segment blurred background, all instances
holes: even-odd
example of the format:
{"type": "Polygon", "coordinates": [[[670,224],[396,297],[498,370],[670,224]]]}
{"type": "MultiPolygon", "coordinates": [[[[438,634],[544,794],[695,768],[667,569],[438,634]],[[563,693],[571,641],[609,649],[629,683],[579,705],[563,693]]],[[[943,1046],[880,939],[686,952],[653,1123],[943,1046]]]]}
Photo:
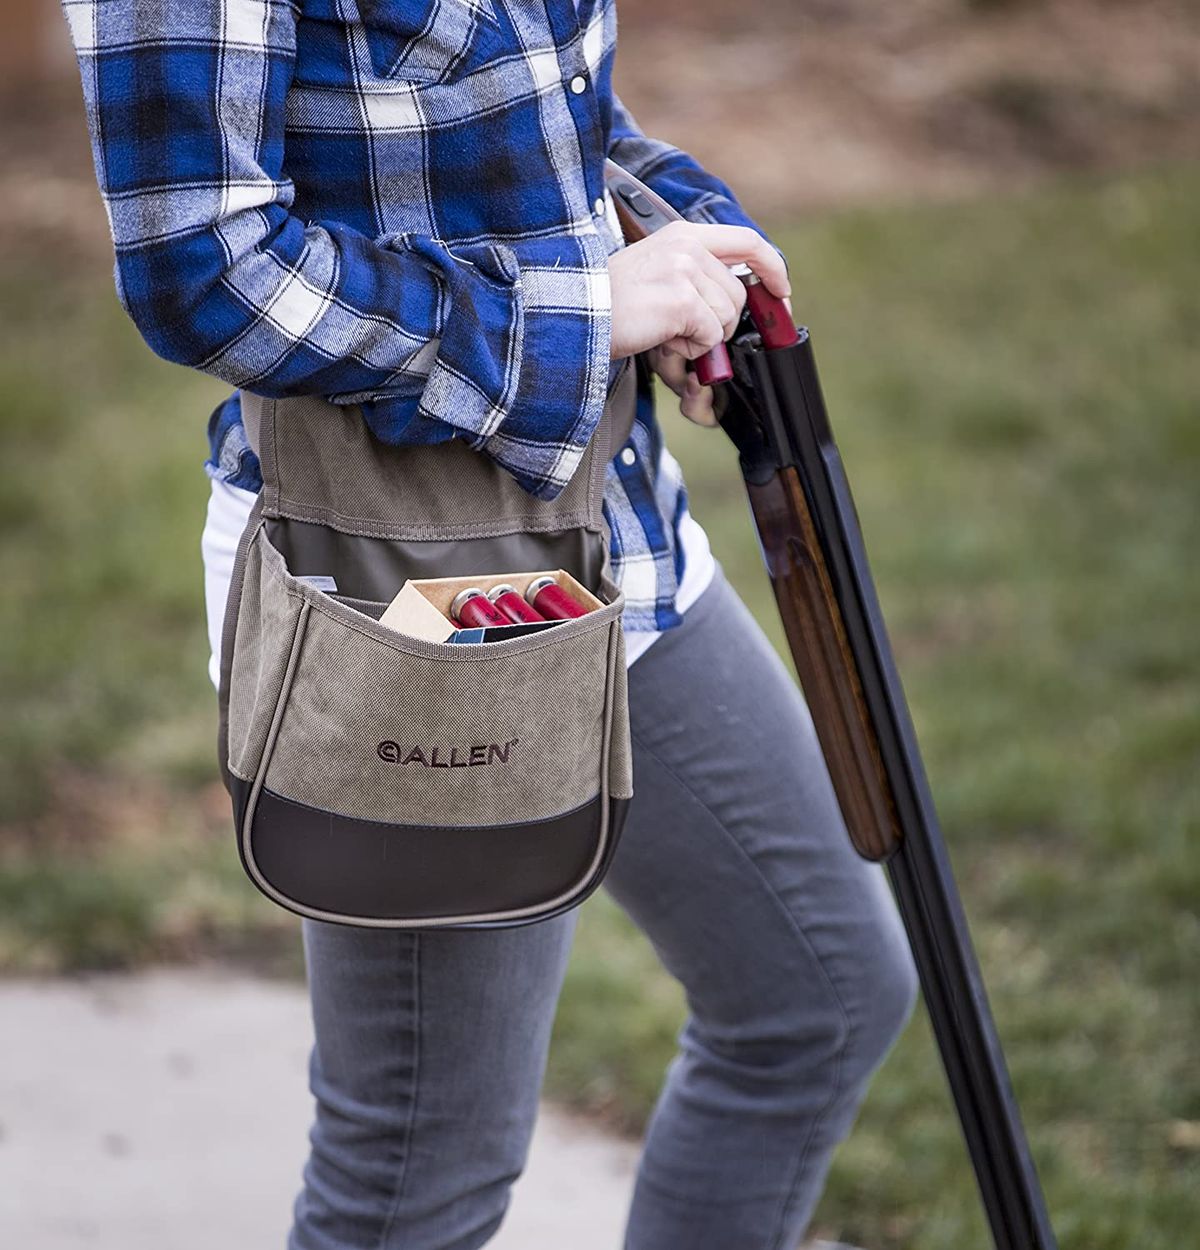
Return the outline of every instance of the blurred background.
{"type": "MultiPolygon", "coordinates": [[[[1200,2],[1189,0],[622,0],[618,88],[646,131],[687,148],[730,183],[789,256],[798,314],[812,327],[826,390],[1001,1032],[1061,1240],[1067,1250],[1173,1250],[1194,1244],[1200,1219],[1200,93],[1200,2]]],[[[198,539],[206,498],[204,424],[224,387],[154,359],[121,314],[111,287],[111,247],[90,164],[77,75],[58,8],[48,0],[6,0],[0,23],[0,527],[0,970],[9,982],[152,965],[222,965],[301,982],[299,922],[261,898],[242,874],[214,761],[215,705],[207,679],[198,539]]],[[[919,1016],[878,1078],[854,1135],[839,1155],[817,1219],[822,1232],[882,1250],[959,1250],[988,1244],[929,1032],[919,1016]]],[[[588,901],[557,1023],[547,1092],[618,1133],[637,1135],[649,1111],[684,1010],[678,991],[604,896],[588,901]]],[[[729,444],[672,416],[663,399],[664,425],[719,558],[772,637],[781,640],[729,444]]]]}

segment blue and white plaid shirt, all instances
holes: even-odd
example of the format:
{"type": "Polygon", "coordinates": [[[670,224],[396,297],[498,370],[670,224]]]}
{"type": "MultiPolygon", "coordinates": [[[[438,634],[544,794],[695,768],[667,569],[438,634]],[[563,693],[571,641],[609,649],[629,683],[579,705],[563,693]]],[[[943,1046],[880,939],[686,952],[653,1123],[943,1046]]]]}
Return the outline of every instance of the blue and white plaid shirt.
{"type": "MultiPolygon", "coordinates": [[[[683,152],[645,136],[611,90],[617,11],[608,0],[63,0],[80,66],[98,180],[110,216],[120,301],[156,353],[265,396],[318,393],[337,403],[358,404],[375,435],[392,443],[436,443],[456,436],[503,465],[533,495],[552,499],[573,474],[603,409],[610,379],[611,306],[606,257],[622,243],[606,210],[603,167],[607,155],[643,179],[691,220],[753,225],[728,188],[683,152]]],[[[605,494],[615,578],[627,593],[626,627],[653,631],[677,624],[675,597],[682,566],[676,529],[686,507],[686,488],[655,420],[650,384],[642,377],[629,455],[609,464],[605,494]]],[[[210,420],[210,474],[250,490],[262,484],[234,394],[210,420]]]]}

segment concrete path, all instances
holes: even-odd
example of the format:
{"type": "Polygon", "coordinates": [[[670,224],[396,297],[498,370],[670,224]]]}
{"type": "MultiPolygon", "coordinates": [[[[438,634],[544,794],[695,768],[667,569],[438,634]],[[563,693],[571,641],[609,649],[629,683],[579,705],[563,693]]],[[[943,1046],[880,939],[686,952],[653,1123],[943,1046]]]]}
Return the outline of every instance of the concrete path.
{"type": "MultiPolygon", "coordinates": [[[[158,971],[133,977],[107,976],[45,983],[0,980],[0,1246],[39,1250],[282,1250],[306,1152],[311,1109],[305,1067],[312,1033],[304,989],[213,971],[158,971]]],[[[528,1171],[517,1186],[506,1224],[491,1245],[498,1250],[560,1250],[617,1250],[636,1157],[635,1148],[543,1107],[528,1171]]]]}

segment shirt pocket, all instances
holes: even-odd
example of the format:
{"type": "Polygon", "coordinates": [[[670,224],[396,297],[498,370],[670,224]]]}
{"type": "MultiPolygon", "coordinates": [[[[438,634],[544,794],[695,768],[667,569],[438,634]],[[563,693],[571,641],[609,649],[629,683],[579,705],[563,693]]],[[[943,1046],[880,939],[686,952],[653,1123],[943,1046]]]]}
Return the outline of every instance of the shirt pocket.
{"type": "Polygon", "coordinates": [[[500,30],[492,0],[358,0],[358,7],[374,70],[379,77],[422,84],[443,83],[476,68],[495,51],[500,30]]]}

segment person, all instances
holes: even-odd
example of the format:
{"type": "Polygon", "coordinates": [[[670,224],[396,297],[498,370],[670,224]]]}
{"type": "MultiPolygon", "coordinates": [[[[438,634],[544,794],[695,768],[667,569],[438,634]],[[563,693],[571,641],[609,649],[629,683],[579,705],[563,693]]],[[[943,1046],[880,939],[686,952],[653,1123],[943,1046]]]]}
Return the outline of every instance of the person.
{"type": "MultiPolygon", "coordinates": [[[[79,61],[99,183],[111,221],[120,299],[154,352],[265,396],[318,395],[360,408],[375,436],[399,444],[464,439],[540,498],[553,498],[577,466],[623,359],[640,353],[679,395],[682,415],[711,424],[712,398],[683,365],[732,333],[745,295],[728,265],[744,260],[778,296],[791,293],[784,260],[724,183],[674,146],[646,137],[612,89],[616,8],[604,0],[62,0],[79,61]],[[688,220],[625,246],[602,177],[607,156],[647,182],[688,220]]],[[[649,371],[642,371],[632,432],[607,468],[604,499],[614,578],[624,591],[635,796],[606,886],[686,990],[688,1015],[647,1130],[625,1233],[625,1250],[784,1250],[804,1235],[836,1145],[847,1134],[870,1077],[907,1020],[914,996],[913,964],[880,869],[856,858],[846,838],[807,710],[787,671],[715,562],[655,415],[649,371]]],[[[302,935],[316,1036],[309,1065],[316,1120],[288,1244],[291,1250],[459,1250],[484,1245],[500,1224],[531,1139],[555,1006],[577,920],[577,910],[530,926],[483,931],[387,931],[303,920],[302,935]]],[[[216,653],[234,545],[261,480],[234,394],[209,421],[211,496],[202,542],[212,649],[216,653]]]]}

